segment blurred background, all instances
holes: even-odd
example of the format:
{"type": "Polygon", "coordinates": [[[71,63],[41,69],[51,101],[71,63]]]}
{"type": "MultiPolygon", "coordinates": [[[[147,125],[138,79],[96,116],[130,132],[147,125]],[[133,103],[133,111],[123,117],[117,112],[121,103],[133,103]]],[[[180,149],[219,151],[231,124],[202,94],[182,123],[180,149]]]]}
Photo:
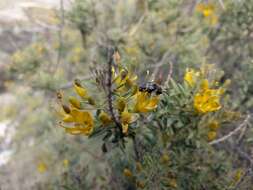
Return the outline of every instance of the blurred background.
{"type": "MultiPolygon", "coordinates": [[[[60,90],[69,91],[72,87],[72,81],[77,77],[89,87],[92,76],[90,71],[92,66],[106,64],[106,46],[117,46],[124,62],[132,69],[142,77],[148,71],[156,76],[160,75],[166,78],[170,64],[173,65],[173,77],[176,81],[180,81],[187,67],[197,68],[206,63],[214,64],[224,72],[221,83],[228,79],[232,80],[226,97],[231,99],[230,106],[235,110],[245,114],[252,114],[253,108],[253,0],[202,0],[109,0],[105,1],[95,0],[0,0],[0,171],[0,189],[5,190],[54,189],[64,189],[65,184],[72,184],[73,189],[100,189],[96,184],[103,184],[106,178],[109,165],[100,148],[101,143],[81,136],[72,136],[57,127],[57,118],[54,112],[54,106],[56,102],[55,91],[60,90]],[[201,7],[200,2],[210,6],[201,7]]],[[[253,141],[252,130],[250,127],[242,145],[249,156],[253,155],[251,148],[253,141]]]]}

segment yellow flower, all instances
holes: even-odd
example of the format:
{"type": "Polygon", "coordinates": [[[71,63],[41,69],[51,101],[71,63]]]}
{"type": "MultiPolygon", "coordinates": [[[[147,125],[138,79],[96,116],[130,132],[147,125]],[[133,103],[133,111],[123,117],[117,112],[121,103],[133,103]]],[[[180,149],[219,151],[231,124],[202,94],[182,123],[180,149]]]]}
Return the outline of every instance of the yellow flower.
{"type": "Polygon", "coordinates": [[[119,111],[119,112],[123,112],[126,106],[126,102],[125,98],[121,97],[118,99],[117,98],[117,102],[116,106],[119,111]]]}
{"type": "Polygon", "coordinates": [[[177,183],[176,179],[172,178],[174,179],[170,179],[169,181],[169,185],[173,188],[177,188],[177,183]]]}
{"type": "Polygon", "coordinates": [[[67,168],[69,165],[69,160],[65,159],[63,161],[64,168],[65,166],[67,168]]]}
{"type": "Polygon", "coordinates": [[[174,178],[165,178],[164,183],[167,185],[165,186],[169,186],[174,189],[175,188],[177,188],[177,180],[174,178]]]}
{"type": "Polygon", "coordinates": [[[121,69],[119,73],[120,74],[116,74],[114,71],[114,76],[113,83],[117,84],[116,85],[116,91],[121,92],[125,92],[135,85],[135,82],[137,79],[138,78],[137,75],[134,74],[125,69],[121,69]]]}
{"type": "Polygon", "coordinates": [[[14,55],[13,53],[12,60],[14,63],[19,63],[23,61],[25,57],[23,52],[19,51],[17,51],[14,55]]]}
{"type": "Polygon", "coordinates": [[[192,87],[196,84],[197,78],[199,77],[200,73],[195,71],[196,70],[190,69],[186,69],[186,72],[184,76],[184,80],[192,87]]]}
{"type": "Polygon", "coordinates": [[[124,176],[128,177],[132,177],[133,175],[131,171],[127,168],[126,167],[123,171],[124,176]]]}
{"type": "Polygon", "coordinates": [[[215,139],[217,135],[218,134],[214,131],[209,131],[207,137],[208,137],[208,141],[211,141],[215,139]]]}
{"type": "Polygon", "coordinates": [[[241,178],[243,176],[244,172],[242,169],[238,169],[235,174],[234,177],[234,182],[238,182],[241,178]]]}
{"type": "Polygon", "coordinates": [[[142,170],[142,166],[140,162],[137,162],[136,164],[136,168],[137,172],[141,172],[142,170]]]}
{"type": "Polygon", "coordinates": [[[209,3],[203,4],[205,3],[200,3],[196,6],[196,10],[201,13],[202,13],[204,17],[208,17],[214,14],[215,8],[213,4],[209,3]]]}
{"type": "Polygon", "coordinates": [[[139,90],[135,96],[135,101],[134,112],[145,113],[154,110],[156,108],[159,101],[159,96],[152,96],[147,92],[141,92],[139,90]]]}
{"type": "Polygon", "coordinates": [[[43,44],[39,43],[36,43],[32,45],[32,49],[36,51],[36,53],[39,53],[37,54],[42,55],[45,51],[45,46],[43,44]]]}
{"type": "Polygon", "coordinates": [[[79,96],[83,98],[87,98],[87,94],[88,96],[87,91],[84,87],[81,86],[83,85],[81,85],[79,80],[75,80],[74,84],[74,88],[76,92],[79,96]]]}
{"type": "Polygon", "coordinates": [[[224,91],[221,89],[210,89],[207,80],[203,80],[201,85],[200,88],[199,92],[195,94],[194,99],[194,108],[195,108],[197,112],[204,114],[204,113],[216,111],[220,109],[221,108],[220,101],[220,97],[221,95],[224,91]]]}
{"type": "Polygon", "coordinates": [[[81,107],[81,102],[76,98],[72,96],[70,96],[69,99],[70,104],[74,107],[78,109],[82,108],[81,107]]]}
{"type": "Polygon", "coordinates": [[[45,163],[43,162],[41,162],[37,165],[37,169],[39,173],[43,173],[47,171],[47,167],[45,163]]]}
{"type": "Polygon", "coordinates": [[[219,100],[220,99],[219,96],[215,95],[210,95],[209,93],[205,92],[203,93],[197,93],[194,97],[194,106],[197,111],[198,112],[204,114],[204,113],[213,112],[219,110],[221,107],[219,100]]]}
{"type": "Polygon", "coordinates": [[[145,183],[142,181],[137,181],[136,184],[137,187],[143,189],[145,188],[145,183]]]}
{"type": "Polygon", "coordinates": [[[201,90],[205,90],[209,89],[209,83],[207,79],[205,79],[201,81],[200,88],[201,90]]]}
{"type": "Polygon", "coordinates": [[[106,113],[103,111],[99,114],[99,120],[105,125],[107,125],[111,123],[112,121],[111,117],[106,113]]]}
{"type": "Polygon", "coordinates": [[[211,122],[208,126],[210,130],[216,131],[220,126],[218,121],[215,120],[211,122]]]}
{"type": "Polygon", "coordinates": [[[160,159],[161,163],[165,164],[169,162],[170,159],[168,154],[163,154],[160,159]]]}
{"type": "Polygon", "coordinates": [[[125,109],[121,114],[120,119],[122,125],[123,131],[123,133],[127,133],[128,131],[128,125],[136,121],[137,120],[137,116],[134,114],[127,111],[129,110],[125,109]]]}
{"type": "Polygon", "coordinates": [[[200,13],[206,18],[207,18],[210,24],[212,25],[216,25],[218,21],[218,17],[217,17],[215,12],[215,8],[214,4],[208,3],[200,3],[196,6],[196,10],[200,13]]]}
{"type": "Polygon", "coordinates": [[[218,17],[216,15],[212,15],[210,18],[210,21],[209,19],[210,24],[214,26],[215,25],[218,23],[218,17]]]}
{"type": "Polygon", "coordinates": [[[66,113],[63,119],[64,122],[69,123],[73,123],[73,125],[72,127],[60,125],[61,127],[65,128],[65,130],[66,132],[74,135],[78,134],[82,134],[87,135],[87,136],[91,134],[93,130],[94,124],[92,115],[87,111],[82,111],[75,108],[74,108],[72,109],[71,109],[70,113],[66,113]]]}
{"type": "Polygon", "coordinates": [[[62,105],[62,106],[60,110],[60,111],[57,112],[58,114],[64,122],[69,123],[74,122],[74,119],[72,115],[71,114],[71,109],[66,105],[62,105]]]}

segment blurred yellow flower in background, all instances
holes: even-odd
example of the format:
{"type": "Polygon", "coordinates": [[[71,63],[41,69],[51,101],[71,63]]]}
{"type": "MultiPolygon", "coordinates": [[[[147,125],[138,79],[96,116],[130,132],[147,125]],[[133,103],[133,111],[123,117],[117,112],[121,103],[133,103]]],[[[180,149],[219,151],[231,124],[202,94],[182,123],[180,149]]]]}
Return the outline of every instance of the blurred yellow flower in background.
{"type": "Polygon", "coordinates": [[[244,170],[242,169],[238,169],[235,174],[233,178],[234,178],[234,182],[236,182],[240,181],[242,177],[244,174],[244,170]]]}
{"type": "Polygon", "coordinates": [[[220,126],[219,122],[215,120],[211,122],[210,122],[208,126],[210,130],[216,131],[220,126]]]}
{"type": "Polygon", "coordinates": [[[64,167],[67,168],[69,165],[69,160],[68,159],[64,159],[63,162],[64,167]]]}
{"type": "Polygon", "coordinates": [[[211,141],[215,139],[217,135],[217,132],[213,131],[209,131],[207,135],[208,139],[208,141],[211,141]]]}
{"type": "Polygon", "coordinates": [[[187,68],[186,71],[185,76],[184,74],[184,79],[187,83],[188,84],[192,87],[196,84],[197,79],[200,75],[201,74],[193,69],[191,69],[187,68]]]}
{"type": "Polygon", "coordinates": [[[218,21],[218,17],[217,17],[215,9],[215,5],[211,3],[199,3],[196,7],[197,12],[201,13],[208,21],[211,25],[216,25],[218,21]]]}
{"type": "Polygon", "coordinates": [[[39,162],[37,166],[37,171],[40,173],[45,173],[47,171],[47,167],[45,163],[43,162],[39,162]]]}
{"type": "Polygon", "coordinates": [[[126,167],[123,171],[124,176],[128,177],[132,177],[133,175],[131,171],[127,168],[126,167]]]}

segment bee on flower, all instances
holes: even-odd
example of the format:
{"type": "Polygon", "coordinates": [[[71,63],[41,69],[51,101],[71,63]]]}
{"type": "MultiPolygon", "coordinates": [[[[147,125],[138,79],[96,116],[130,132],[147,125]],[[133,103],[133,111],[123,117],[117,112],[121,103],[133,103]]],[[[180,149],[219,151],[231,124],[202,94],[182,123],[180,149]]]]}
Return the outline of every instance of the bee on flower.
{"type": "Polygon", "coordinates": [[[104,134],[104,148],[109,141],[112,143],[125,143],[124,138],[133,137],[135,127],[133,127],[140,117],[140,114],[146,114],[156,109],[159,102],[162,89],[158,84],[149,82],[144,85],[139,86],[137,81],[138,77],[132,72],[122,65],[121,57],[117,50],[112,56],[107,69],[102,72],[96,70],[94,72],[98,89],[103,89],[104,96],[101,95],[101,100],[95,100],[94,98],[82,84],[80,80],[75,80],[73,86],[76,96],[74,95],[64,98],[63,93],[58,91],[57,97],[60,107],[57,112],[61,119],[60,127],[64,128],[67,133],[75,135],[81,135],[90,136],[97,133],[102,130],[101,134],[104,134]]]}

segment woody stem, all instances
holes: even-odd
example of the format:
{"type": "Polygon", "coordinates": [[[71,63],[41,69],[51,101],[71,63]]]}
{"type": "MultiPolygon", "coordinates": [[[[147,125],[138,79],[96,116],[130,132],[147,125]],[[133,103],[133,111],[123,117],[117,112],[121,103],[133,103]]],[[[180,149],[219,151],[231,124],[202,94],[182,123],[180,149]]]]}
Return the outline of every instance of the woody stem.
{"type": "Polygon", "coordinates": [[[108,80],[107,84],[108,90],[108,97],[107,95],[108,101],[108,106],[110,114],[112,118],[112,119],[116,125],[120,130],[121,134],[123,133],[122,131],[122,127],[118,119],[115,115],[113,107],[112,98],[112,66],[114,59],[113,61],[113,56],[112,51],[111,53],[109,49],[108,56],[108,80]]]}

